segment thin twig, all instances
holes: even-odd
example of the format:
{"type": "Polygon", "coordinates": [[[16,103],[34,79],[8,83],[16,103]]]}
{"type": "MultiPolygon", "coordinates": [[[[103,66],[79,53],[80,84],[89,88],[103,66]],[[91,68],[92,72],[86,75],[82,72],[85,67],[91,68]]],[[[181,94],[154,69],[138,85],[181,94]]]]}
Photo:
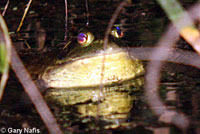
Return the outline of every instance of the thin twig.
{"type": "Polygon", "coordinates": [[[127,4],[128,0],[123,0],[125,1],[121,2],[117,9],[115,11],[110,21],[106,31],[105,33],[104,40],[103,48],[106,49],[107,47],[107,46],[109,35],[114,24],[114,23],[118,16],[123,7],[127,4]]]}
{"type": "MultiPolygon", "coordinates": [[[[127,4],[128,0],[124,0],[124,1],[120,3],[120,4],[115,11],[111,19],[110,20],[109,24],[105,33],[104,39],[104,43],[103,46],[104,50],[107,48],[108,40],[110,32],[113,26],[115,21],[117,18],[117,17],[124,6],[127,4]]],[[[101,69],[101,80],[100,84],[101,83],[100,85],[102,90],[103,86],[104,72],[104,63],[106,59],[104,58],[106,58],[104,54],[104,56],[102,60],[102,64],[103,62],[101,69]]]]}
{"type": "Polygon", "coordinates": [[[68,5],[67,0],[65,0],[65,37],[64,38],[65,42],[67,42],[67,38],[68,26],[68,5]]]}
{"type": "Polygon", "coordinates": [[[189,51],[178,49],[172,49],[162,48],[171,53],[169,55],[166,60],[166,58],[161,56],[151,57],[152,53],[156,48],[157,47],[132,47],[124,50],[128,52],[129,52],[130,57],[133,57],[133,60],[136,56],[139,60],[143,60],[147,61],[152,60],[160,61],[171,62],[175,63],[189,65],[198,68],[200,68],[200,57],[197,53],[189,51]]]}
{"type": "Polygon", "coordinates": [[[27,6],[24,12],[23,16],[17,29],[17,32],[19,32],[22,26],[27,13],[32,2],[32,0],[29,0],[28,4],[25,6],[27,6]]]}
{"type": "Polygon", "coordinates": [[[86,26],[89,26],[89,13],[88,0],[85,0],[86,10],[86,26]]]}
{"type": "Polygon", "coordinates": [[[30,76],[26,70],[19,57],[14,47],[12,46],[11,45],[12,55],[11,60],[11,64],[12,68],[16,74],[16,75],[24,88],[25,91],[28,95],[35,106],[36,109],[40,115],[42,119],[46,125],[51,134],[63,134],[58,125],[56,122],[56,120],[53,115],[50,111],[42,96],[40,92],[32,80],[30,76]]]}
{"type": "MultiPolygon", "coordinates": [[[[189,121],[183,114],[177,113],[178,112],[168,110],[166,106],[162,102],[158,95],[158,88],[160,76],[161,67],[163,63],[161,62],[155,61],[151,61],[148,66],[147,68],[146,81],[145,88],[146,92],[145,93],[147,97],[148,102],[155,113],[156,115],[160,116],[166,113],[171,114],[171,121],[167,123],[172,123],[183,130],[185,130],[187,129],[189,125],[189,121]],[[159,106],[159,110],[158,108],[159,106]]],[[[158,44],[158,48],[155,49],[152,53],[151,58],[154,59],[159,56],[165,59],[167,59],[168,56],[170,52],[169,50],[171,50],[173,45],[174,45],[178,38],[178,32],[171,24],[169,29],[163,37],[164,38],[161,38],[158,44]]]]}
{"type": "MultiPolygon", "coordinates": [[[[145,78],[146,78],[145,89],[145,95],[147,96],[147,100],[150,106],[150,107],[154,112],[159,117],[167,115],[169,120],[166,121],[164,120],[166,123],[171,123],[175,125],[180,128],[180,129],[185,130],[187,129],[189,125],[189,121],[186,117],[186,116],[182,114],[172,110],[169,110],[161,100],[158,94],[158,88],[160,76],[161,67],[163,63],[159,61],[157,61],[151,60],[147,67],[147,72],[145,78]]],[[[162,59],[167,59],[168,54],[170,53],[171,47],[177,40],[179,35],[178,33],[172,25],[170,28],[164,36],[160,40],[158,44],[159,47],[155,49],[150,57],[152,59],[154,59],[159,56],[160,57],[164,58],[162,59]]]]}
{"type": "MultiPolygon", "coordinates": [[[[186,131],[189,126],[189,121],[187,117],[183,114],[179,113],[175,111],[169,110],[167,108],[161,100],[158,94],[158,89],[159,81],[160,77],[161,67],[163,63],[158,61],[150,61],[150,62],[147,67],[147,72],[145,78],[146,78],[145,89],[145,95],[147,96],[147,100],[149,104],[151,109],[154,111],[157,116],[161,116],[164,114],[168,113],[170,120],[166,123],[171,123],[182,129],[185,134],[186,132],[186,131]]],[[[178,38],[179,34],[177,30],[171,24],[168,31],[166,33],[160,40],[158,44],[158,47],[153,51],[151,56],[149,57],[154,60],[157,56],[162,57],[162,59],[167,59],[170,53],[173,48],[173,46],[178,38]]],[[[196,20],[200,20],[200,14],[199,16],[200,8],[200,4],[196,4],[193,8],[190,9],[188,13],[193,20],[191,20],[193,24],[195,19],[196,20]]],[[[187,18],[188,20],[188,17],[184,18],[185,17],[181,17],[179,21],[181,23],[186,23],[183,21],[187,18]]],[[[195,63],[200,68],[199,64],[199,60],[198,63],[193,60],[192,62],[189,61],[189,63],[195,63]]],[[[197,41],[200,38],[196,38],[197,41]]]]}
{"type": "Polygon", "coordinates": [[[5,16],[5,14],[7,10],[9,4],[9,0],[7,0],[7,2],[5,6],[4,10],[2,14],[2,16],[5,16]]]}
{"type": "MultiPolygon", "coordinates": [[[[123,7],[127,4],[128,0],[124,0],[124,1],[120,3],[120,4],[117,8],[112,16],[112,18],[110,20],[109,24],[105,33],[104,39],[104,43],[103,46],[104,50],[107,48],[108,40],[110,32],[114,24],[114,23],[123,7]]],[[[100,88],[100,92],[101,90],[99,97],[98,97],[100,100],[100,95],[104,94],[103,93],[103,85],[104,87],[103,83],[104,75],[105,66],[104,64],[106,60],[106,56],[104,55],[102,60],[101,73],[100,88]]],[[[98,120],[98,117],[97,118],[98,120]]]]}

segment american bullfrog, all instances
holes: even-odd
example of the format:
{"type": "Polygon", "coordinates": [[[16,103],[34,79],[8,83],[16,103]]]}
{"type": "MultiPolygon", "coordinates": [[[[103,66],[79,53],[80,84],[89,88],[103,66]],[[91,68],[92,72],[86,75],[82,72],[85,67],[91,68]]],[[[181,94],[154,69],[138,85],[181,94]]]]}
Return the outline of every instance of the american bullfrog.
{"type": "MultiPolygon", "coordinates": [[[[143,82],[143,78],[140,77],[144,74],[144,69],[142,63],[136,58],[130,60],[129,54],[115,43],[113,42],[109,42],[106,49],[104,49],[103,44],[103,40],[95,38],[91,32],[81,31],[79,35],[77,36],[79,45],[70,51],[66,56],[67,57],[60,60],[57,60],[45,69],[44,72],[40,74],[39,79],[43,81],[48,89],[45,94],[46,100],[51,104],[55,104],[61,106],[76,106],[79,113],[81,113],[81,116],[95,116],[99,115],[105,117],[104,119],[117,118],[123,118],[127,117],[127,113],[130,111],[132,104],[133,99],[129,94],[135,89],[139,89],[143,82]],[[111,115],[115,113],[115,116],[111,115]]],[[[119,29],[111,32],[112,36],[119,37],[121,36],[119,29]]]]}

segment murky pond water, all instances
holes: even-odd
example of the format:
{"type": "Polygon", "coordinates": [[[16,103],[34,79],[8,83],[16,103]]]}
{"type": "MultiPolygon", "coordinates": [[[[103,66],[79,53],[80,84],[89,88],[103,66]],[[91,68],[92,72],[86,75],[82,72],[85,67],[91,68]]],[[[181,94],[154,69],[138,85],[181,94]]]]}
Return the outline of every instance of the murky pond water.
{"type": "MultiPolygon", "coordinates": [[[[182,133],[182,131],[172,124],[162,123],[169,117],[157,117],[151,110],[144,94],[144,88],[142,85],[140,89],[132,92],[122,91],[118,92],[110,91],[106,95],[106,101],[97,102],[86,101],[68,105],[63,107],[49,103],[53,112],[62,128],[65,133],[130,133],[143,134],[148,133],[157,134],[161,133],[172,134],[182,133]]],[[[12,34],[13,43],[19,51],[23,60],[28,63],[26,68],[31,68],[37,70],[37,68],[31,67],[36,63],[40,65],[44,63],[50,64],[55,55],[61,60],[68,50],[59,49],[64,46],[58,43],[64,42],[65,24],[64,5],[64,1],[56,1],[52,2],[46,1],[34,1],[31,7],[28,15],[21,30],[20,35],[12,34]],[[45,48],[41,50],[25,50],[28,44],[34,48],[45,48]]],[[[184,113],[190,120],[190,126],[186,133],[199,133],[200,115],[200,103],[199,70],[191,66],[173,63],[166,63],[162,70],[162,74],[159,92],[162,100],[170,110],[175,110],[184,113]]],[[[167,28],[168,20],[161,8],[153,1],[131,2],[123,9],[116,21],[114,25],[120,25],[124,33],[124,37],[119,40],[114,40],[111,36],[109,40],[113,40],[122,46],[127,48],[136,47],[153,47],[167,28]]],[[[115,10],[119,6],[120,1],[97,1],[93,0],[89,1],[89,15],[88,21],[85,9],[85,5],[84,1],[69,1],[68,36],[68,41],[77,42],[76,37],[80,30],[85,29],[87,21],[89,22],[88,29],[98,38],[103,39],[109,22],[115,10]]],[[[40,129],[43,133],[47,133],[45,126],[39,116],[30,104],[19,104],[22,88],[11,71],[10,77],[0,108],[0,127],[12,127],[16,128],[27,127],[35,127],[40,129]]],[[[11,32],[16,30],[22,16],[25,3],[16,1],[10,3],[5,17],[8,27],[11,32]]],[[[192,50],[185,41],[179,40],[177,47],[183,49],[192,50]]],[[[194,2],[188,1],[182,4],[187,7],[194,2]]],[[[87,96],[87,92],[85,91],[77,96],[87,96]]],[[[142,61],[145,68],[149,61],[142,61]]],[[[6,1],[1,3],[2,10],[6,1]]],[[[35,74],[32,79],[36,79],[38,74],[35,74]]]]}

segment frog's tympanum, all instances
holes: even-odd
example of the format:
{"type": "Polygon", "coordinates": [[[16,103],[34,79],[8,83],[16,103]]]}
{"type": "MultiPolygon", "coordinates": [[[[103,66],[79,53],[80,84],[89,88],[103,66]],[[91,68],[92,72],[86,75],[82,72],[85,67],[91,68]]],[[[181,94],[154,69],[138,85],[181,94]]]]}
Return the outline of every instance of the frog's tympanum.
{"type": "MultiPolygon", "coordinates": [[[[113,42],[109,42],[105,48],[103,45],[104,44],[103,40],[97,39],[89,32],[80,32],[77,38],[80,45],[69,52],[66,56],[67,57],[57,61],[51,66],[47,67],[43,73],[38,77],[43,80],[49,88],[45,95],[46,100],[52,104],[57,104],[61,106],[67,106],[71,105],[76,106],[79,113],[83,116],[101,116],[105,120],[125,119],[128,115],[128,113],[131,109],[134,98],[129,95],[134,90],[139,89],[143,82],[142,76],[144,73],[144,69],[142,64],[137,58],[133,59],[133,56],[130,60],[129,54],[123,49],[113,42]]],[[[117,30],[111,32],[111,35],[118,37],[124,36],[119,29],[118,27],[117,30]]]]}

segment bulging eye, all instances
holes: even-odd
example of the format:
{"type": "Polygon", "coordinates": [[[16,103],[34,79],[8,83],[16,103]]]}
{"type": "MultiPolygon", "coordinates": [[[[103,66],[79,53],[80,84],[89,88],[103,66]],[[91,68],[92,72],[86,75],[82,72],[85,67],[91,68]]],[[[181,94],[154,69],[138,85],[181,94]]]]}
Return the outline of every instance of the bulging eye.
{"type": "Polygon", "coordinates": [[[79,34],[77,38],[79,44],[83,47],[85,47],[91,44],[94,39],[94,35],[92,33],[88,32],[83,32],[79,33],[79,34]]]}
{"type": "Polygon", "coordinates": [[[87,34],[83,33],[80,33],[78,36],[78,42],[81,44],[86,42],[88,37],[87,38],[87,34]]]}
{"type": "Polygon", "coordinates": [[[121,27],[116,26],[118,27],[114,27],[111,32],[111,35],[117,38],[122,38],[124,35],[123,31],[119,28],[121,27]]]}

